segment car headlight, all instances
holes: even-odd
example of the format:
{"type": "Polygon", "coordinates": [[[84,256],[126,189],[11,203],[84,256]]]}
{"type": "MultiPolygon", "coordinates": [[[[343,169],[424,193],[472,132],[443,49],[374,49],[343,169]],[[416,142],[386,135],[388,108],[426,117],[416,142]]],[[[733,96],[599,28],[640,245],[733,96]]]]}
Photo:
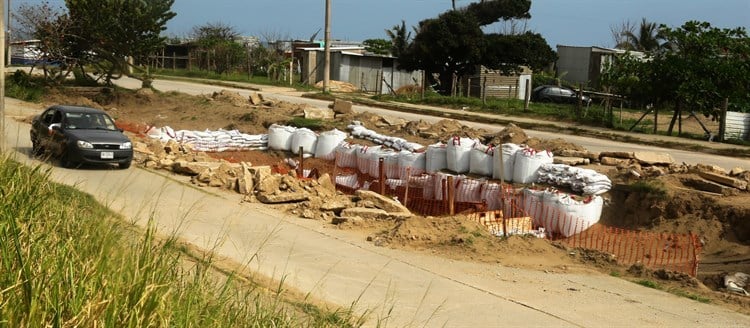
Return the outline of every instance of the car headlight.
{"type": "Polygon", "coordinates": [[[125,142],[120,145],[120,149],[126,149],[124,150],[131,149],[132,149],[132,143],[130,142],[125,142]]]}
{"type": "Polygon", "coordinates": [[[89,142],[81,140],[79,140],[77,141],[77,145],[79,148],[86,149],[92,149],[94,148],[93,144],[92,144],[89,142]]]}

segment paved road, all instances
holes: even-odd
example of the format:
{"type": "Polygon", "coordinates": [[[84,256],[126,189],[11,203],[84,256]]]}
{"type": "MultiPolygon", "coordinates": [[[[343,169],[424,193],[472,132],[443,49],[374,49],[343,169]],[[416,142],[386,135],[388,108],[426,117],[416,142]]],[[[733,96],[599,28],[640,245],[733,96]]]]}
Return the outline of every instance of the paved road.
{"type": "MultiPolygon", "coordinates": [[[[688,149],[675,149],[634,144],[596,138],[570,135],[562,135],[552,132],[529,130],[525,130],[529,136],[543,139],[562,138],[574,143],[579,144],[594,152],[609,151],[650,151],[665,152],[671,154],[677,163],[684,162],[690,164],[706,164],[717,165],[728,170],[737,167],[750,169],[750,159],[729,157],[692,151],[688,149]]],[[[181,81],[158,80],[154,82],[154,87],[163,91],[175,90],[194,95],[211,93],[215,91],[232,90],[246,96],[253,92],[247,89],[216,86],[199,84],[181,81]]],[[[326,108],[331,102],[300,97],[302,93],[289,88],[261,86],[264,97],[296,103],[303,103],[322,108],[326,108]]],[[[367,106],[356,105],[353,110],[360,111],[368,111],[382,116],[384,115],[398,117],[408,120],[417,120],[422,119],[429,122],[436,122],[444,118],[411,113],[407,113],[367,106]]],[[[697,144],[708,147],[736,148],[740,146],[722,144],[683,139],[674,137],[631,134],[622,132],[622,133],[643,138],[659,138],[660,140],[685,143],[686,145],[697,144]]],[[[476,128],[481,128],[491,132],[500,131],[504,126],[465,121],[460,121],[464,124],[476,128]]],[[[136,88],[140,86],[140,81],[132,79],[121,79],[118,84],[130,88],[136,88]]],[[[520,118],[512,118],[518,120],[532,121],[534,119],[520,118]]],[[[459,111],[446,109],[445,112],[461,112],[459,111]]]]}
{"type": "MultiPolygon", "coordinates": [[[[238,194],[215,194],[187,186],[167,176],[135,167],[125,170],[95,168],[75,170],[52,167],[52,178],[56,181],[75,186],[142,226],[151,218],[161,233],[174,232],[185,240],[242,263],[261,274],[278,279],[284,278],[286,285],[344,307],[356,302],[358,311],[370,309],[373,326],[379,318],[391,327],[414,326],[484,327],[501,326],[578,326],[588,327],[611,326],[742,326],[750,322],[750,317],[720,308],[644,287],[605,275],[556,273],[509,268],[498,265],[470,263],[377,247],[344,231],[326,228],[318,222],[291,217],[258,204],[241,203],[238,194]]],[[[5,141],[19,160],[36,166],[41,163],[29,158],[28,126],[9,119],[5,141]]],[[[7,108],[7,115],[25,116],[38,109],[16,102],[7,108]]]]}

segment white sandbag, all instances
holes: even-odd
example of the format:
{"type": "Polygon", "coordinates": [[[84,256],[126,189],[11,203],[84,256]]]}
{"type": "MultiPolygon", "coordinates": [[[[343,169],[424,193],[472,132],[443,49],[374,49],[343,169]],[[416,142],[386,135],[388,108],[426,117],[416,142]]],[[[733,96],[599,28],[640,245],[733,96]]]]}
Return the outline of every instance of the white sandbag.
{"type": "Polygon", "coordinates": [[[485,182],[481,189],[481,193],[480,194],[481,200],[485,202],[487,206],[487,210],[490,211],[498,210],[502,208],[502,203],[500,198],[501,192],[500,184],[492,182],[485,182]]]}
{"type": "Polygon", "coordinates": [[[270,149],[277,150],[287,151],[291,150],[292,146],[292,136],[296,128],[288,126],[285,126],[273,124],[268,129],[269,140],[268,138],[268,146],[270,149]]]}
{"type": "Polygon", "coordinates": [[[381,148],[374,150],[370,153],[370,159],[368,171],[369,175],[374,178],[379,178],[379,166],[380,164],[379,159],[383,158],[384,172],[387,178],[393,179],[398,178],[398,153],[391,150],[381,148]]]}
{"type": "Polygon", "coordinates": [[[523,190],[523,203],[521,204],[522,208],[526,213],[529,216],[533,218],[535,226],[540,226],[544,217],[545,213],[544,209],[543,198],[545,191],[543,190],[535,190],[527,188],[523,190]]]}
{"type": "Polygon", "coordinates": [[[516,152],[514,167],[513,182],[526,184],[534,182],[537,180],[539,168],[544,164],[553,163],[553,156],[551,152],[545,151],[539,151],[529,148],[524,149],[516,152]]]}
{"type": "Polygon", "coordinates": [[[422,193],[422,197],[425,199],[434,199],[434,181],[435,175],[429,175],[425,174],[423,175],[419,175],[417,176],[413,175],[408,178],[410,188],[417,188],[421,189],[422,193]]]}
{"type": "Polygon", "coordinates": [[[335,158],[337,166],[343,168],[357,168],[357,160],[356,153],[359,147],[358,145],[353,145],[349,143],[343,142],[335,147],[335,158]]]}
{"type": "Polygon", "coordinates": [[[338,185],[344,186],[355,189],[359,188],[359,184],[357,175],[356,174],[353,174],[349,175],[341,175],[335,177],[336,185],[338,185]]]}
{"type": "Polygon", "coordinates": [[[433,173],[447,168],[447,149],[446,145],[441,143],[436,143],[438,144],[429,145],[425,153],[425,171],[429,173],[433,173]]]}
{"type": "MultiPolygon", "coordinates": [[[[356,150],[357,163],[357,167],[360,172],[364,174],[368,174],[370,170],[371,163],[371,157],[372,153],[380,151],[381,146],[372,146],[374,147],[366,146],[361,146],[356,150]]],[[[377,174],[377,172],[374,173],[377,174]]]]}
{"type": "Polygon", "coordinates": [[[454,137],[446,144],[446,153],[447,169],[448,169],[456,173],[465,173],[469,172],[470,166],[470,157],[471,151],[475,143],[475,139],[454,137]]]}
{"type": "Polygon", "coordinates": [[[301,146],[303,154],[314,154],[317,142],[317,134],[311,130],[304,128],[300,128],[295,131],[292,136],[291,147],[291,151],[295,154],[299,154],[301,146]]]}
{"type": "Polygon", "coordinates": [[[480,203],[482,200],[481,189],[486,180],[470,179],[463,176],[459,176],[454,179],[458,181],[455,185],[454,198],[456,202],[463,202],[480,203]]]}
{"type": "Polygon", "coordinates": [[[447,199],[447,194],[449,187],[455,191],[456,187],[465,176],[461,175],[456,175],[440,172],[435,173],[435,178],[433,182],[434,190],[434,199],[440,200],[447,199]],[[452,185],[448,183],[448,178],[449,176],[453,177],[453,183],[452,185]]]}
{"type": "Polygon", "coordinates": [[[317,143],[315,149],[315,157],[330,160],[334,159],[335,155],[334,151],[338,145],[346,139],[347,135],[345,132],[334,129],[334,130],[322,132],[317,139],[317,143]]]}
{"type": "Polygon", "coordinates": [[[516,152],[522,149],[519,145],[511,143],[502,144],[501,149],[495,149],[493,156],[493,179],[503,179],[508,182],[513,181],[514,169],[514,165],[516,156],[516,152]]]}
{"type": "Polygon", "coordinates": [[[409,176],[419,175],[425,172],[426,160],[426,153],[424,152],[417,153],[409,151],[404,150],[404,151],[399,152],[398,158],[399,176],[401,179],[405,179],[409,176]],[[409,169],[407,173],[407,168],[409,169]]]}
{"type": "Polygon", "coordinates": [[[557,200],[556,208],[559,212],[556,225],[552,227],[553,231],[560,234],[565,237],[569,237],[584,231],[589,228],[600,220],[603,207],[603,199],[599,196],[593,196],[583,200],[578,200],[568,195],[562,195],[557,200]]]}
{"type": "Polygon", "coordinates": [[[476,143],[472,149],[470,153],[470,166],[469,171],[470,173],[488,177],[492,176],[493,170],[493,159],[495,150],[493,146],[485,146],[480,143],[476,143]]]}

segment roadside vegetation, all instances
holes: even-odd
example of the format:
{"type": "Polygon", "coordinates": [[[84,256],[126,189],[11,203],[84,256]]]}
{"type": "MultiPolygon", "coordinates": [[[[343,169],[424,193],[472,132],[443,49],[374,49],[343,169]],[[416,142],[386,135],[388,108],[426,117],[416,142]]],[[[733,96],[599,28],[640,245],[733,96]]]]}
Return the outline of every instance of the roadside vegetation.
{"type": "Polygon", "coordinates": [[[352,314],[351,309],[330,311],[311,304],[303,299],[287,299],[283,283],[265,288],[240,275],[214,270],[212,256],[190,256],[174,237],[162,239],[152,227],[143,231],[111,212],[88,195],[69,187],[49,182],[49,172],[41,166],[30,168],[3,156],[0,160],[0,190],[3,196],[0,204],[0,327],[76,327],[80,326],[129,327],[163,326],[186,327],[353,327],[362,325],[363,319],[352,314]]]}

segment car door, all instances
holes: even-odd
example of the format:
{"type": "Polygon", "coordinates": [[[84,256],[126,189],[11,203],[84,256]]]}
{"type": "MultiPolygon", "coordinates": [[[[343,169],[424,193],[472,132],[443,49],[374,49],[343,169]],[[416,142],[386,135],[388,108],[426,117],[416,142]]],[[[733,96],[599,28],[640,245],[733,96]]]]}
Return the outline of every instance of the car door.
{"type": "Polygon", "coordinates": [[[41,146],[53,155],[59,155],[62,153],[65,137],[62,130],[63,113],[57,109],[53,108],[50,108],[42,114],[38,122],[38,126],[35,127],[36,131],[36,135],[41,146]],[[61,128],[59,129],[52,129],[53,125],[61,128]]]}

